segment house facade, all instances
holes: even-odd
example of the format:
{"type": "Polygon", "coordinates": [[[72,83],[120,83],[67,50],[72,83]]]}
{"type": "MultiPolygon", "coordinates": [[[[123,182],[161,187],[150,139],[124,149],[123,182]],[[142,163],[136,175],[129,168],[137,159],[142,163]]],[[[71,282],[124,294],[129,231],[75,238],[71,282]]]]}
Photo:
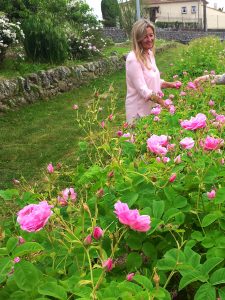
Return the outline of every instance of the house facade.
{"type": "Polygon", "coordinates": [[[144,16],[148,18],[153,22],[167,23],[188,24],[193,24],[193,28],[204,29],[206,30],[209,29],[219,30],[224,29],[225,31],[225,13],[213,8],[207,6],[208,2],[205,0],[147,0],[143,0],[142,4],[144,16]]]}

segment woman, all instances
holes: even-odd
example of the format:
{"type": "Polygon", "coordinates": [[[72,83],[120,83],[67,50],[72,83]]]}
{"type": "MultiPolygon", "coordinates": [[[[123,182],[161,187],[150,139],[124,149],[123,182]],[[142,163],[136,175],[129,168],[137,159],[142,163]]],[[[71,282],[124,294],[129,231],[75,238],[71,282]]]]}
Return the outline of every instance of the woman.
{"type": "Polygon", "coordinates": [[[132,33],[132,45],[133,50],[128,55],[126,61],[126,81],[127,85],[126,106],[126,118],[128,123],[132,124],[135,119],[145,116],[150,114],[151,108],[157,104],[164,106],[164,102],[160,95],[162,95],[161,88],[179,88],[182,84],[179,82],[166,82],[160,79],[160,74],[155,61],[154,54],[155,32],[154,26],[147,20],[141,19],[136,22],[133,26],[132,33]]]}

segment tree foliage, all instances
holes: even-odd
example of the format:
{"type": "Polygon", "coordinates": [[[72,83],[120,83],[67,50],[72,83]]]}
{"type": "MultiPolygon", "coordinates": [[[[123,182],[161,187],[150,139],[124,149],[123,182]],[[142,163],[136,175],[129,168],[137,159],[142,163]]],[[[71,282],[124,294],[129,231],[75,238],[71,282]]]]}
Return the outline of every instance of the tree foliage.
{"type": "Polygon", "coordinates": [[[101,8],[102,14],[104,21],[104,25],[107,27],[115,27],[117,24],[117,20],[119,20],[120,14],[119,6],[117,0],[102,0],[101,3],[101,8]]]}

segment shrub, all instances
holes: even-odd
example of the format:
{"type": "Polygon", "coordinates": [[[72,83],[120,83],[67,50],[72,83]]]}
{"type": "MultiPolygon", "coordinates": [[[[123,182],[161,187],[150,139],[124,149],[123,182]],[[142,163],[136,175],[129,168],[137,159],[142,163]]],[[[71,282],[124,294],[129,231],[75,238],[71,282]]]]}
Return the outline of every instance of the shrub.
{"type": "Polygon", "coordinates": [[[101,8],[102,14],[104,21],[104,25],[107,27],[116,27],[117,23],[119,20],[120,13],[119,6],[117,0],[102,0],[101,3],[101,8]]]}
{"type": "Polygon", "coordinates": [[[25,50],[27,55],[32,61],[43,62],[58,63],[62,62],[66,60],[68,56],[68,46],[67,39],[65,33],[62,28],[57,26],[49,19],[43,18],[37,16],[33,16],[23,22],[23,27],[26,37],[24,42],[25,50]]]}
{"type": "Polygon", "coordinates": [[[19,43],[19,40],[21,40],[24,38],[24,34],[20,27],[20,23],[16,23],[16,24],[9,21],[9,19],[3,15],[4,16],[0,16],[0,63],[4,60],[7,48],[11,45],[19,43]]]}

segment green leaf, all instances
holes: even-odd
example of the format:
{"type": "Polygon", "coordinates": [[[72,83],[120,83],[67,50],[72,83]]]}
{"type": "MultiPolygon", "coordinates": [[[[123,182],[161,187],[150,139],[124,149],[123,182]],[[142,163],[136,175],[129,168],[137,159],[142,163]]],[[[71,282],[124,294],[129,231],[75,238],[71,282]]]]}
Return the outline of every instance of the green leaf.
{"type": "Polygon", "coordinates": [[[159,219],[162,217],[163,213],[164,213],[165,205],[164,201],[157,201],[153,200],[153,214],[154,218],[159,219]]]}
{"type": "Polygon", "coordinates": [[[7,274],[11,271],[13,264],[12,260],[10,258],[6,257],[5,258],[1,258],[0,261],[0,283],[4,281],[5,279],[7,274]]]}
{"type": "Polygon", "coordinates": [[[18,243],[18,238],[14,237],[10,237],[12,238],[9,238],[6,244],[6,247],[8,251],[8,253],[11,253],[17,245],[18,243]]]}
{"type": "Polygon", "coordinates": [[[225,300],[225,288],[220,289],[218,290],[219,292],[219,296],[220,300],[225,300]]]}
{"type": "Polygon", "coordinates": [[[222,284],[220,283],[225,283],[225,268],[220,268],[222,269],[217,270],[211,275],[210,279],[210,283],[213,285],[222,284]]]}
{"type": "Polygon", "coordinates": [[[128,237],[126,241],[127,245],[133,250],[138,250],[142,248],[142,243],[144,236],[144,235],[139,233],[131,232],[128,237]]]}
{"type": "Polygon", "coordinates": [[[2,247],[4,248],[0,248],[0,257],[3,256],[4,256],[8,255],[8,252],[6,247],[2,247]]]}
{"type": "Polygon", "coordinates": [[[202,272],[203,274],[207,274],[220,263],[223,261],[223,258],[217,257],[214,257],[210,258],[205,262],[204,263],[202,266],[202,272]]]}
{"type": "Polygon", "coordinates": [[[219,204],[224,203],[225,199],[225,188],[219,188],[216,193],[216,196],[214,200],[212,201],[216,204],[219,204]]]}
{"type": "Polygon", "coordinates": [[[36,267],[31,263],[27,261],[20,261],[19,263],[15,264],[15,269],[14,276],[16,283],[20,289],[27,291],[31,291],[36,289],[38,285],[39,279],[39,273],[36,267]]]}
{"type": "Polygon", "coordinates": [[[64,288],[56,283],[52,282],[47,282],[38,287],[38,291],[40,294],[54,297],[54,298],[62,300],[66,300],[67,298],[67,294],[64,288]]]}
{"type": "Polygon", "coordinates": [[[201,272],[195,270],[191,270],[188,274],[184,275],[180,281],[179,286],[179,290],[181,290],[188,285],[193,282],[198,281],[205,282],[207,281],[207,277],[203,276],[201,273],[201,272]]]}
{"type": "Polygon", "coordinates": [[[141,285],[148,290],[152,289],[153,287],[151,280],[144,276],[140,275],[139,276],[138,274],[134,276],[133,279],[135,281],[141,285]]]}
{"type": "Polygon", "coordinates": [[[202,241],[204,238],[201,232],[197,231],[193,231],[192,235],[191,233],[191,238],[198,241],[202,241]]]}
{"type": "Polygon", "coordinates": [[[137,194],[139,193],[131,192],[127,192],[123,194],[122,194],[120,198],[123,199],[120,201],[127,203],[130,208],[131,208],[131,207],[137,200],[139,195],[137,194]]]}
{"type": "Polygon", "coordinates": [[[127,257],[127,266],[129,270],[135,270],[139,268],[142,264],[142,258],[138,253],[134,252],[130,253],[127,257]]]}
{"type": "Polygon", "coordinates": [[[26,255],[32,253],[39,252],[45,249],[38,243],[34,242],[27,242],[17,247],[13,252],[13,257],[21,256],[26,255]]]}
{"type": "Polygon", "coordinates": [[[0,190],[0,197],[1,197],[5,200],[10,200],[15,196],[19,196],[19,194],[18,190],[14,189],[8,189],[6,190],[0,190]]]}
{"type": "Polygon", "coordinates": [[[11,294],[9,299],[12,300],[30,300],[30,295],[27,293],[23,291],[17,291],[11,294]]]}
{"type": "Polygon", "coordinates": [[[202,227],[206,227],[213,223],[214,222],[221,217],[221,214],[216,213],[212,213],[207,215],[203,218],[202,223],[202,227]]]}
{"type": "Polygon", "coordinates": [[[210,284],[208,283],[204,283],[206,284],[201,285],[199,289],[197,291],[195,295],[194,300],[209,300],[216,299],[216,291],[214,287],[210,284]]]}

